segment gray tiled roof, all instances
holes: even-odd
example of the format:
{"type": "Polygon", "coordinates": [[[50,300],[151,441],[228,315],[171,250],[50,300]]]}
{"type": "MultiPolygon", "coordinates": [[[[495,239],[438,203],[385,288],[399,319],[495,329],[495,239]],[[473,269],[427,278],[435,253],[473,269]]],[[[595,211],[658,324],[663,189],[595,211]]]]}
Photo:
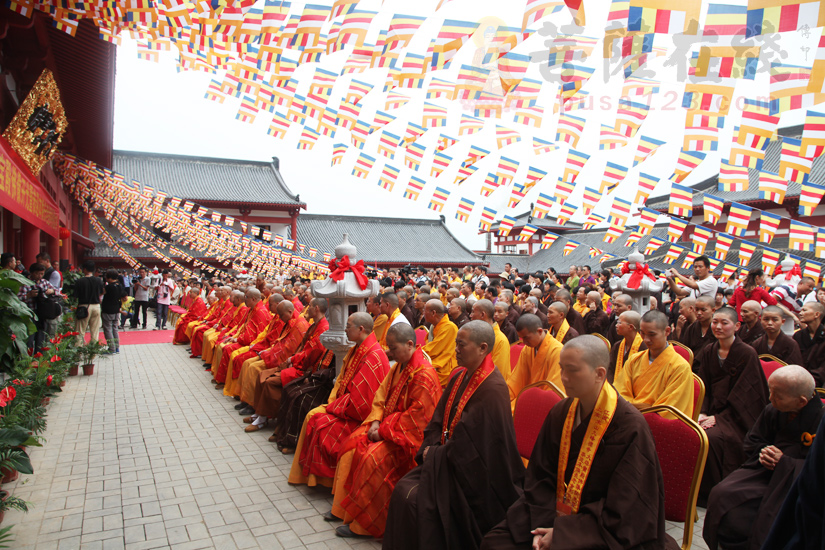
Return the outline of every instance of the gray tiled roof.
{"type": "MultiPolygon", "coordinates": [[[[549,216],[541,219],[534,218],[529,222],[541,229],[548,230],[554,232],[564,232],[579,229],[581,229],[582,225],[574,222],[568,222],[562,226],[556,222],[556,217],[549,216]]],[[[522,227],[527,223],[533,211],[529,210],[515,217],[516,221],[513,229],[522,227]]],[[[500,220],[491,225],[491,232],[497,231],[500,225],[500,220]]]]}
{"type": "Polygon", "coordinates": [[[371,264],[396,263],[428,264],[432,265],[481,264],[481,257],[468,249],[457,240],[445,225],[443,219],[416,219],[307,214],[300,214],[297,222],[299,242],[323,252],[333,253],[336,246],[340,245],[344,233],[349,234],[349,240],[357,249],[357,258],[371,264]]]}
{"type": "Polygon", "coordinates": [[[193,201],[217,201],[237,203],[281,205],[307,207],[298,197],[289,190],[274,162],[262,162],[173,155],[125,151],[115,151],[113,155],[113,170],[123,175],[171,195],[193,201]]]}
{"type": "MultiPolygon", "coordinates": [[[[749,168],[749,182],[748,189],[744,191],[718,191],[718,175],[707,179],[693,186],[693,207],[699,207],[703,206],[705,192],[723,199],[727,202],[733,201],[743,203],[762,200],[759,196],[759,170],[749,168]]],[[[762,170],[778,174],[781,149],[782,135],[779,139],[770,141],[766,150],[762,170]]],[[[825,157],[821,156],[814,159],[808,181],[821,184],[825,183],[825,157]]],[[[652,209],[661,211],[667,210],[669,202],[669,196],[660,196],[649,198],[646,206],[652,209]]],[[[799,197],[801,190],[801,183],[789,182],[785,198],[799,197]]],[[[802,131],[797,132],[799,126],[784,129],[781,133],[786,136],[795,136],[802,131]]]]}

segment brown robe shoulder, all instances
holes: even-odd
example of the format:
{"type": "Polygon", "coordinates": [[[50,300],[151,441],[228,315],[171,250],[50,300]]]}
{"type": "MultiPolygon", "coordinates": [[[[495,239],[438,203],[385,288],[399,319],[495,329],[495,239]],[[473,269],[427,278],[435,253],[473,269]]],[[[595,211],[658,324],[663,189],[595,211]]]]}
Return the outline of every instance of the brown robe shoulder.
{"type": "Polygon", "coordinates": [[[775,357],[783,361],[788,364],[799,365],[801,366],[803,361],[799,346],[793,338],[780,331],[772,347],[768,346],[768,336],[764,334],[758,338],[751,344],[759,356],[767,354],[775,357]]]}

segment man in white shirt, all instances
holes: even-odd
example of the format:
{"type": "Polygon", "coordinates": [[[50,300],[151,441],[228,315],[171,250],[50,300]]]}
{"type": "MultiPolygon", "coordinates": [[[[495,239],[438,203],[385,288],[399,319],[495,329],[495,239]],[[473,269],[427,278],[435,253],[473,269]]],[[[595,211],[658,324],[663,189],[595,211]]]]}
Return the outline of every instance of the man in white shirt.
{"type": "Polygon", "coordinates": [[[150,282],[150,298],[157,296],[158,287],[162,279],[157,267],[155,267],[152,272],[153,273],[149,276],[150,282]]]}
{"type": "Polygon", "coordinates": [[[154,330],[165,330],[167,321],[168,311],[171,300],[172,294],[176,287],[175,283],[168,269],[163,269],[162,279],[157,288],[156,326],[154,330]]]}
{"type": "Polygon", "coordinates": [[[671,287],[678,296],[683,297],[690,297],[697,298],[701,296],[709,296],[715,299],[718,287],[718,282],[711,274],[709,258],[703,255],[695,259],[693,264],[694,274],[694,279],[678,273],[675,269],[671,268],[666,271],[667,280],[671,287]],[[675,279],[684,286],[680,286],[675,279]]]}

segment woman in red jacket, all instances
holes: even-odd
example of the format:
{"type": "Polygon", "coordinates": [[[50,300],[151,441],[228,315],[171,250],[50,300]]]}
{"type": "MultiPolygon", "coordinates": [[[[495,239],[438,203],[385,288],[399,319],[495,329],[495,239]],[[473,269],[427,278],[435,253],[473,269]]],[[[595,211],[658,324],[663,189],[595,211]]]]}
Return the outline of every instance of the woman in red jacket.
{"type": "Polygon", "coordinates": [[[746,301],[753,300],[759,302],[763,302],[769,305],[776,305],[777,301],[768,291],[763,288],[765,281],[765,272],[761,269],[750,270],[743,285],[735,290],[733,295],[727,305],[735,308],[741,319],[740,311],[742,306],[746,301]]]}

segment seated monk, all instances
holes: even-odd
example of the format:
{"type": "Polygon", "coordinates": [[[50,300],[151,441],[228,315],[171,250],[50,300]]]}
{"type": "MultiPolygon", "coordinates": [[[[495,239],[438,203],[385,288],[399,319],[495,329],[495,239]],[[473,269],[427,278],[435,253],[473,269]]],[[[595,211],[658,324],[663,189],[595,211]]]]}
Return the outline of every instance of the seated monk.
{"type": "MultiPolygon", "coordinates": [[[[506,337],[501,331],[498,324],[494,321],[495,309],[493,304],[490,300],[482,299],[475,302],[472,307],[472,320],[478,320],[486,322],[493,328],[495,335],[495,344],[491,353],[493,362],[506,381],[509,377],[511,373],[511,363],[510,344],[506,337]]],[[[456,300],[463,300],[458,297],[456,300]]]]}
{"type": "Polygon", "coordinates": [[[599,334],[605,337],[610,324],[610,319],[603,309],[602,300],[601,296],[598,291],[591,291],[587,293],[585,302],[588,308],[588,312],[584,317],[585,330],[589,334],[599,334]]]}
{"type": "MultiPolygon", "coordinates": [[[[456,296],[448,303],[448,314],[452,322],[460,329],[465,324],[471,320],[467,313],[467,304],[464,299],[456,296]]],[[[451,291],[455,291],[455,289],[450,289],[451,291]]]]}
{"type": "Polygon", "coordinates": [[[711,550],[721,547],[732,550],[740,549],[744,550],[761,548],[770,528],[795,479],[802,469],[813,438],[825,410],[816,392],[813,378],[808,371],[796,364],[777,369],[768,380],[771,400],[745,438],[744,449],[747,459],[744,465],[721,481],[710,493],[702,535],[711,550]]]}
{"type": "Polygon", "coordinates": [[[432,416],[442,391],[437,373],[427,359],[422,349],[416,347],[416,334],[410,325],[398,324],[390,329],[387,335],[387,344],[395,362],[376,392],[372,405],[372,410],[361,426],[352,433],[341,450],[335,474],[333,507],[324,519],[341,518],[345,524],[335,529],[338,536],[368,535],[378,538],[383,537],[391,494],[397,482],[415,466],[415,456],[423,440],[424,431],[432,416]]]}
{"type": "Polygon", "coordinates": [[[373,398],[377,389],[389,370],[389,363],[386,355],[372,333],[372,318],[366,312],[358,312],[349,316],[346,327],[347,338],[356,344],[346,355],[343,368],[336,383],[339,389],[326,405],[314,409],[307,414],[297,446],[288,482],[292,484],[322,485],[331,487],[340,450],[348,437],[367,417],[371,411],[373,398]]]}
{"type": "Polygon", "coordinates": [[[516,400],[521,390],[534,383],[546,380],[552,382],[561,390],[561,381],[559,365],[559,354],[563,346],[542,327],[540,319],[536,316],[531,314],[523,314],[519,319],[517,325],[518,334],[525,346],[521,351],[519,358],[507,382],[511,403],[511,408],[514,412],[516,400]]]}
{"type": "Polygon", "coordinates": [[[759,356],[767,354],[775,357],[789,365],[802,365],[802,356],[797,343],[793,338],[785,334],[782,330],[785,320],[785,312],[777,306],[767,306],[762,310],[761,323],[763,330],[763,335],[758,338],[751,344],[759,356]]]}
{"type": "Polygon", "coordinates": [[[692,366],[693,371],[698,372],[701,365],[699,357],[702,350],[708,345],[716,341],[715,333],[711,328],[711,323],[715,305],[715,297],[705,295],[695,299],[693,310],[697,319],[688,326],[682,330],[679,342],[690,348],[694,354],[694,362],[692,366]]]}
{"type": "Polygon", "coordinates": [[[613,383],[617,373],[621,372],[624,365],[630,357],[639,352],[648,349],[642,337],[639,333],[641,318],[640,314],[630,309],[624,309],[619,315],[614,326],[616,333],[619,338],[612,346],[610,352],[610,362],[607,375],[608,382],[613,383]]]}
{"type": "MultiPolygon", "coordinates": [[[[209,330],[222,325],[221,324],[226,314],[234,309],[231,299],[232,287],[224,286],[218,288],[216,292],[220,298],[211,313],[198,325],[194,328],[190,339],[191,351],[190,358],[196,358],[200,356],[202,352],[204,337],[209,330]]],[[[225,323],[231,322],[231,313],[225,323]]]]}
{"type": "Polygon", "coordinates": [[[388,319],[387,315],[381,312],[380,301],[380,295],[368,297],[366,310],[373,318],[374,333],[379,341],[383,336],[385,331],[386,331],[388,319]]]}
{"type": "Polygon", "coordinates": [[[546,418],[534,446],[527,470],[523,494],[507,511],[506,518],[486,535],[481,545],[481,550],[520,549],[528,550],[567,549],[651,549],[678,548],[677,543],[665,533],[664,490],[663,478],[652,434],[642,415],[622,398],[606,380],[608,353],[602,341],[592,335],[584,335],[564,345],[560,359],[564,389],[568,397],[554,406],[546,418]]]}
{"type": "Polygon", "coordinates": [[[814,377],[817,387],[825,387],[825,325],[823,321],[825,317],[825,305],[818,302],[810,302],[803,305],[799,315],[800,321],[804,326],[792,336],[799,346],[802,357],[801,366],[805,367],[814,377]]]}
{"type": "Polygon", "coordinates": [[[240,326],[245,320],[249,309],[245,303],[245,293],[237,290],[232,292],[231,299],[234,310],[230,312],[232,315],[228,324],[223,324],[212,332],[208,331],[204,334],[202,358],[205,367],[207,371],[212,371],[212,364],[215,354],[215,348],[226,339],[232,336],[238,331],[240,326]]]}
{"type": "Polygon", "coordinates": [[[700,489],[699,498],[704,502],[713,487],[744,463],[743,440],[768,402],[768,388],[760,362],[754,350],[735,336],[740,324],[735,309],[728,307],[721,307],[712,316],[712,327],[717,341],[705,347],[700,354],[701,366],[699,373],[707,390],[698,420],[708,437],[709,451],[700,489]]]}
{"type": "Polygon", "coordinates": [[[524,474],[524,467],[517,449],[507,387],[500,373],[493,364],[490,354],[495,342],[494,330],[488,324],[480,321],[471,321],[459,330],[456,343],[458,366],[442,394],[415,458],[418,465],[398,482],[392,493],[382,547],[388,550],[466,548],[477,548],[486,532],[503,519],[507,509],[519,496],[524,474]]]}
{"type": "MultiPolygon", "coordinates": [[[[670,405],[692,418],[694,406],[694,379],[690,366],[673,348],[668,339],[671,330],[666,315],[658,310],[649,310],[641,317],[640,332],[647,349],[629,357],[616,376],[614,386],[623,398],[640,410],[657,405],[670,405]]],[[[632,312],[626,312],[622,315],[627,315],[632,312]]]]}
{"type": "Polygon", "coordinates": [[[201,320],[205,315],[207,311],[206,304],[200,296],[200,288],[194,286],[189,292],[189,296],[192,302],[186,314],[180,316],[176,324],[173,340],[173,344],[177,345],[189,343],[189,338],[186,334],[186,330],[190,322],[201,320]]]}
{"type": "Polygon", "coordinates": [[[431,299],[426,302],[424,309],[424,319],[431,326],[427,341],[423,348],[425,353],[430,357],[431,364],[436,371],[443,387],[448,382],[451,372],[456,367],[455,348],[455,340],[458,330],[449,318],[446,306],[438,299],[431,299]]]}
{"type": "Polygon", "coordinates": [[[551,302],[548,308],[547,316],[550,334],[562,345],[580,335],[577,331],[570,326],[566,318],[569,307],[563,302],[551,302]]]}
{"type": "Polygon", "coordinates": [[[380,311],[387,316],[384,333],[378,340],[382,348],[386,351],[386,344],[385,339],[387,330],[392,326],[398,323],[409,323],[406,317],[401,314],[399,307],[399,300],[397,295],[390,290],[381,294],[380,299],[380,311]]]}
{"type": "Polygon", "coordinates": [[[296,312],[299,314],[303,313],[304,308],[303,304],[300,299],[295,293],[292,287],[288,286],[284,288],[283,295],[285,299],[292,302],[296,312]]]}
{"type": "Polygon", "coordinates": [[[754,341],[763,335],[763,329],[760,320],[762,311],[762,307],[760,303],[754,300],[748,300],[742,304],[740,311],[741,325],[737,335],[742,341],[751,346],[754,341]]]}
{"type": "Polygon", "coordinates": [[[190,354],[191,352],[191,346],[194,341],[194,332],[202,326],[215,321],[216,317],[220,314],[228,294],[223,290],[223,286],[215,289],[214,294],[207,294],[207,309],[206,313],[202,319],[190,322],[185,330],[186,335],[190,341],[190,354]]]}
{"type": "Polygon", "coordinates": [[[214,355],[212,365],[217,389],[222,390],[225,386],[230,359],[233,353],[243,347],[248,347],[269,322],[271,317],[268,306],[261,301],[261,293],[253,287],[247,290],[245,294],[245,304],[248,309],[246,317],[235,334],[229,337],[219,344],[214,355]]]}
{"type": "MultiPolygon", "coordinates": [[[[611,346],[623,338],[617,334],[617,326],[620,315],[626,311],[632,311],[633,300],[628,294],[623,294],[617,291],[611,300],[612,304],[612,311],[610,317],[611,323],[609,326],[606,336],[611,346]]],[[[612,373],[608,372],[608,380],[612,382],[612,373]]]]}
{"type": "Polygon", "coordinates": [[[263,428],[269,419],[276,416],[279,406],[282,386],[303,374],[304,368],[312,369],[324,351],[319,338],[330,327],[325,317],[327,304],[326,298],[314,298],[305,310],[310,316],[313,325],[309,325],[303,315],[298,315],[291,303],[285,301],[283,315],[291,317],[280,338],[256,357],[250,358],[242,370],[242,398],[253,405],[246,413],[255,413],[243,421],[253,425],[246,428],[247,433],[263,428]]]}
{"type": "Polygon", "coordinates": [[[548,329],[549,327],[548,319],[546,314],[540,311],[539,306],[540,303],[538,299],[532,296],[527,296],[523,302],[523,313],[526,313],[535,315],[539,318],[542,323],[542,328],[548,329]]]}
{"type": "Polygon", "coordinates": [[[808,455],[781,508],[762,547],[766,549],[800,550],[805,549],[821,549],[825,544],[825,531],[822,520],[825,515],[825,422],[820,422],[815,436],[805,438],[806,443],[812,441],[808,455]]]}
{"type": "Polygon", "coordinates": [[[556,293],[556,300],[565,304],[568,309],[566,316],[568,323],[571,328],[575,329],[578,334],[585,334],[586,330],[583,318],[581,314],[573,308],[574,299],[569,291],[565,289],[559,289],[556,293]]]}
{"type": "Polygon", "coordinates": [[[497,300],[494,305],[495,308],[494,319],[499,326],[500,331],[507,337],[508,341],[511,345],[516,343],[519,341],[519,337],[516,328],[508,318],[509,313],[515,309],[509,304],[500,300],[497,300]]]}

